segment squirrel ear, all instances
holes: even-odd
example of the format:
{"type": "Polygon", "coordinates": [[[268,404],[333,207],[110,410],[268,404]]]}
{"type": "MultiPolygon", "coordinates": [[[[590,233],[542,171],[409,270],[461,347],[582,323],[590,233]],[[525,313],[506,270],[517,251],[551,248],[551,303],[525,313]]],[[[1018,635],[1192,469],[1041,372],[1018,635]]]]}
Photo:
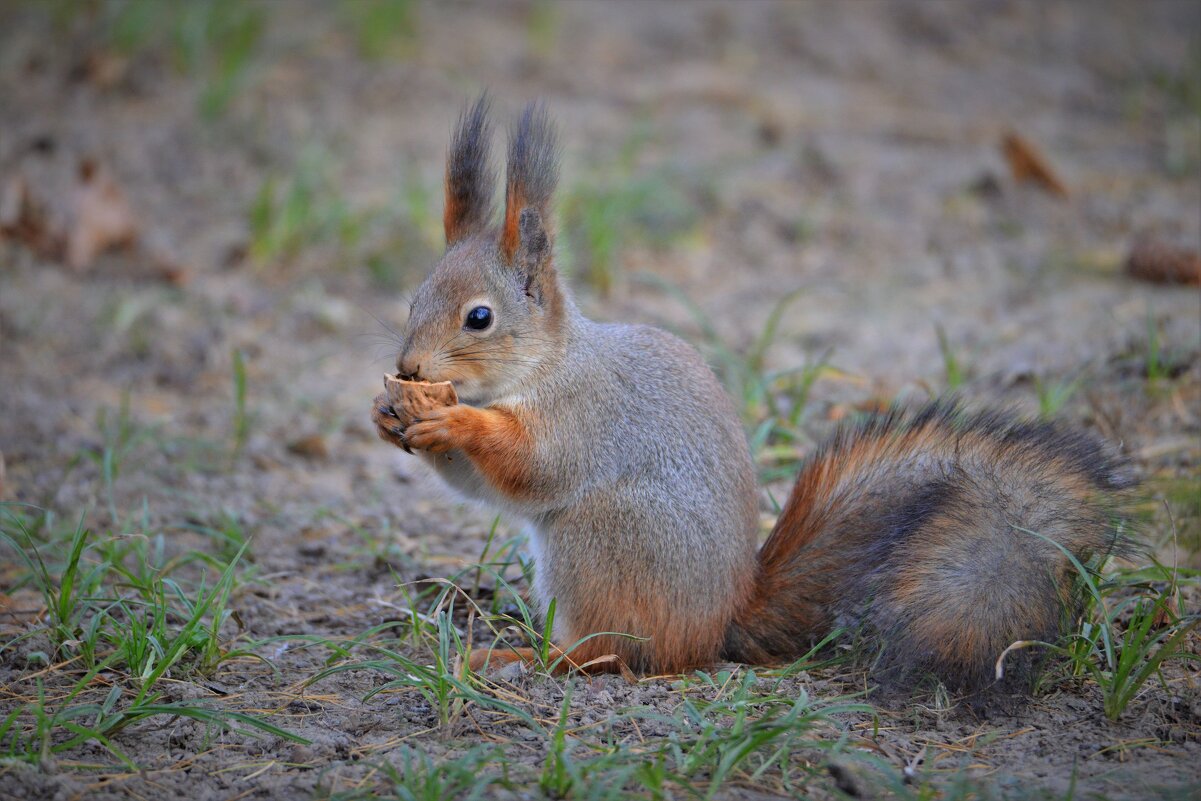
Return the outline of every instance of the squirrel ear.
{"type": "Polygon", "coordinates": [[[549,234],[544,224],[540,213],[535,208],[527,207],[521,211],[519,219],[519,243],[512,263],[525,277],[525,292],[541,304],[544,294],[544,285],[551,261],[550,257],[552,249],[549,234]]]}
{"type": "Polygon", "coordinates": [[[444,229],[448,248],[458,241],[481,230],[488,224],[492,211],[492,195],[495,176],[489,164],[489,150],[491,127],[488,117],[489,99],[485,91],[473,104],[462,113],[452,137],[446,165],[445,188],[444,229]]]}
{"type": "Polygon", "coordinates": [[[557,137],[544,106],[538,103],[527,104],[516,128],[511,130],[508,153],[505,214],[500,240],[500,249],[505,262],[519,268],[526,274],[528,284],[538,284],[543,267],[550,263],[551,239],[548,225],[550,201],[558,179],[558,148],[557,137]]]}

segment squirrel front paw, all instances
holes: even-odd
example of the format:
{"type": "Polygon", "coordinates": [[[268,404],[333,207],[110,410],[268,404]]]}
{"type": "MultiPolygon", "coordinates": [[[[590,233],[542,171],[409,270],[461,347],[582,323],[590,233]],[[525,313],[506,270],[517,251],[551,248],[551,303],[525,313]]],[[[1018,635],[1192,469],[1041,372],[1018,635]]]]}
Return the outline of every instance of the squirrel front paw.
{"type": "Polygon", "coordinates": [[[404,431],[404,439],[409,447],[434,453],[444,453],[450,450],[459,449],[470,435],[471,418],[478,410],[463,404],[455,404],[426,411],[412,421],[404,431]]]}
{"type": "Polygon", "coordinates": [[[374,397],[371,416],[372,421],[375,425],[378,436],[385,441],[403,449],[407,452],[412,453],[405,436],[406,430],[402,422],[393,409],[386,393],[382,393],[374,397]]]}

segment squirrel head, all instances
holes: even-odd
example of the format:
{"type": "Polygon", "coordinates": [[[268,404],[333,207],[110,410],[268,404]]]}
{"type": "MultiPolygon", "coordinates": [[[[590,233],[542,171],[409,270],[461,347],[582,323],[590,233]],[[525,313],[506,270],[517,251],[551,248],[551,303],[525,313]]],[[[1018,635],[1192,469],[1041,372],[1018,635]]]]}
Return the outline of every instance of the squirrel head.
{"type": "Polygon", "coordinates": [[[477,405],[512,392],[527,384],[562,348],[565,301],[552,260],[552,233],[549,220],[550,202],[557,180],[558,145],[555,132],[543,105],[529,103],[509,137],[504,217],[499,228],[491,224],[494,175],[489,163],[488,97],[484,94],[462,114],[452,137],[446,165],[444,223],[447,251],[414,295],[396,367],[402,376],[417,379],[454,382],[459,397],[477,405]]]}

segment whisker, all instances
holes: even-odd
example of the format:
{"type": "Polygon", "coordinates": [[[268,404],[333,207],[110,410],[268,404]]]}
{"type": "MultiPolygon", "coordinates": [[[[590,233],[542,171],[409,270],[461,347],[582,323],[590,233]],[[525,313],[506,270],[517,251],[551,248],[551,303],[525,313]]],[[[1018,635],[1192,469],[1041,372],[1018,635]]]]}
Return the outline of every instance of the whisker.
{"type": "Polygon", "coordinates": [[[451,349],[447,352],[452,353],[456,353],[473,347],[484,348],[488,347],[487,343],[477,342],[468,342],[458,347],[451,349]]]}
{"type": "Polygon", "coordinates": [[[355,341],[367,340],[382,345],[386,345],[394,347],[399,346],[401,343],[387,335],[378,333],[365,333],[367,332],[353,335],[349,338],[355,341]]]}
{"type": "Polygon", "coordinates": [[[373,312],[365,306],[359,303],[355,302],[353,303],[361,310],[365,312],[375,320],[378,324],[395,337],[398,342],[403,342],[403,339],[399,333],[385,322],[373,312]]]}
{"type": "Polygon", "coordinates": [[[488,358],[469,358],[455,359],[456,362],[477,362],[498,363],[513,364],[540,365],[538,361],[516,358],[494,357],[488,358]]]}
{"type": "MultiPolygon", "coordinates": [[[[462,336],[465,336],[465,332],[459,331],[450,337],[435,350],[437,351],[441,351],[445,348],[452,342],[456,339],[462,336]]],[[[469,344],[462,346],[467,348],[472,343],[467,343],[469,344]]]]}
{"type": "Polygon", "coordinates": [[[486,353],[470,353],[451,359],[446,359],[452,363],[455,361],[511,361],[515,364],[520,362],[527,364],[540,364],[537,359],[530,359],[516,355],[494,355],[486,353]]]}
{"type": "Polygon", "coordinates": [[[446,353],[445,358],[454,358],[460,356],[472,356],[485,354],[490,352],[490,350],[486,348],[481,348],[474,350],[461,349],[456,351],[446,353]]]}
{"type": "Polygon", "coordinates": [[[452,350],[457,351],[467,349],[472,347],[482,349],[499,349],[504,347],[504,345],[487,341],[475,341],[473,342],[466,343],[452,350]]]}

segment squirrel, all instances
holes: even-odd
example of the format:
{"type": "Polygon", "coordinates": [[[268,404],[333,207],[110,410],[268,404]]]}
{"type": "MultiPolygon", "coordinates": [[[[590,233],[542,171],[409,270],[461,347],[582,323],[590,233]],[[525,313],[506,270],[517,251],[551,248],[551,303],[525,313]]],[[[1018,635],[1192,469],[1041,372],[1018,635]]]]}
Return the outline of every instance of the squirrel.
{"type": "MultiPolygon", "coordinates": [[[[1003,413],[967,413],[951,401],[884,413],[842,428],[801,466],[794,488],[766,542],[758,548],[758,490],[747,438],[733,404],[698,351],[655,326],[596,323],[583,315],[554,267],[550,206],[557,180],[558,138],[543,104],[528,104],[509,136],[503,219],[493,225],[489,100],[483,95],[462,112],[451,139],[445,174],[445,254],[414,294],[396,366],[402,379],[452,382],[460,401],[407,419],[382,394],[373,400],[372,420],[383,440],[421,455],[450,486],[527,522],[535,568],[531,597],[543,615],[554,598],[554,652],[589,670],[615,670],[611,654],[636,673],[668,674],[729,662],[768,664],[794,660],[837,627],[858,627],[881,652],[876,664],[897,671],[923,671],[956,686],[991,684],[997,659],[1014,641],[1055,638],[1073,604],[1074,558],[1105,557],[1123,541],[1116,500],[1131,483],[1123,460],[1093,436],[1003,413]]],[[[532,657],[530,648],[473,651],[472,668],[532,657]]]]}

